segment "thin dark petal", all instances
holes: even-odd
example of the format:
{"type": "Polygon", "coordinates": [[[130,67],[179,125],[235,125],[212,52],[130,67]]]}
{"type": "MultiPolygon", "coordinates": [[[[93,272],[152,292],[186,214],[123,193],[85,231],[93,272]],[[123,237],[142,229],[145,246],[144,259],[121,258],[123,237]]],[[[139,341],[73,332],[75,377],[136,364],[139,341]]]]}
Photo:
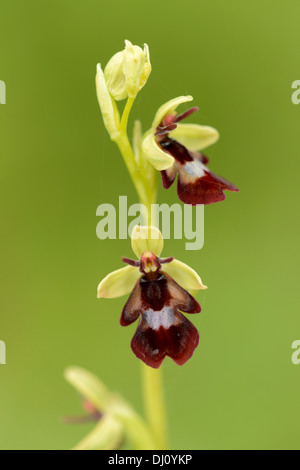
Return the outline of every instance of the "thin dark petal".
{"type": "Polygon", "coordinates": [[[175,122],[178,122],[186,118],[192,114],[198,111],[199,109],[199,107],[193,107],[191,108],[185,112],[177,116],[175,122]]]}
{"type": "Polygon", "coordinates": [[[166,264],[171,263],[174,259],[174,257],[171,257],[167,258],[159,258],[160,265],[161,264],[166,264]]]}
{"type": "Polygon", "coordinates": [[[177,128],[177,124],[173,123],[166,126],[159,126],[156,131],[155,134],[157,136],[167,135],[170,132],[176,129],[177,128]]]}
{"type": "Polygon", "coordinates": [[[136,321],[143,311],[141,300],[141,296],[140,279],[136,284],[128,300],[123,309],[120,321],[121,326],[127,326],[136,321]]]}
{"type": "Polygon", "coordinates": [[[122,257],[122,261],[125,263],[134,267],[140,267],[141,264],[140,261],[129,259],[131,258],[122,257]]]}
{"type": "Polygon", "coordinates": [[[94,415],[73,416],[63,416],[62,421],[65,424],[84,424],[92,422],[96,422],[100,420],[102,415],[101,416],[100,412],[98,416],[94,415]]]}

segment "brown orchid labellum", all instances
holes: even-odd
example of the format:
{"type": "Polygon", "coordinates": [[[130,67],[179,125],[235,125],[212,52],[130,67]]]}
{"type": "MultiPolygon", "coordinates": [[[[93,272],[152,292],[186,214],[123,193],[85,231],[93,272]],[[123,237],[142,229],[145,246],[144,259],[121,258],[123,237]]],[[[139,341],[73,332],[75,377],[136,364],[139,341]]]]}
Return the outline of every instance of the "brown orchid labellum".
{"type": "Polygon", "coordinates": [[[191,101],[192,97],[179,97],[163,105],[156,114],[151,131],[145,136],[142,146],[144,154],[157,170],[161,171],[163,187],[167,189],[171,187],[178,173],[177,191],[180,200],[189,205],[206,205],[225,200],[224,190],[239,191],[237,187],[223,178],[211,172],[207,165],[210,161],[200,150],[216,142],[220,136],[216,130],[208,126],[202,126],[195,124],[181,124],[183,120],[198,110],[198,107],[194,107],[179,115],[175,112],[176,107],[183,102],[191,101]]]}

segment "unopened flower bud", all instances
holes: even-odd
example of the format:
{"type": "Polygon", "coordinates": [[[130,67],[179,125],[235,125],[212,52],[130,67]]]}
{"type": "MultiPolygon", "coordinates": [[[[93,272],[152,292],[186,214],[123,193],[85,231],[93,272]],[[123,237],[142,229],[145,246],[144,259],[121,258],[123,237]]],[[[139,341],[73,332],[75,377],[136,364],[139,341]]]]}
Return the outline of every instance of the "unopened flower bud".
{"type": "Polygon", "coordinates": [[[108,91],[115,100],[119,101],[128,98],[126,97],[134,98],[145,84],[151,71],[151,68],[148,45],[144,44],[144,50],[137,46],[126,40],[124,50],[115,54],[110,60],[106,66],[104,71],[104,75],[108,91]]]}

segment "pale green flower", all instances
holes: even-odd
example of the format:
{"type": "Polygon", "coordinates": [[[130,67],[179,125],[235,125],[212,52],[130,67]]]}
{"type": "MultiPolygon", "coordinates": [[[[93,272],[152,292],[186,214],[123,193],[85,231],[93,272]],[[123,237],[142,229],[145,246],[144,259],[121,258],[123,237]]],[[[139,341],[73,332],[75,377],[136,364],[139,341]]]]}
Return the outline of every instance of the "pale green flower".
{"type": "MultiPolygon", "coordinates": [[[[154,448],[154,442],[146,425],[140,417],[122,397],[109,391],[102,381],[86,370],[78,367],[70,367],[65,372],[65,378],[77,391],[83,399],[88,410],[92,410],[86,418],[93,418],[96,422],[96,426],[81,442],[74,447],[74,450],[114,450],[119,448],[123,443],[127,438],[131,443],[133,448],[137,450],[149,450],[154,448]]],[[[83,422],[84,420],[71,419],[67,422],[83,422]]]]}

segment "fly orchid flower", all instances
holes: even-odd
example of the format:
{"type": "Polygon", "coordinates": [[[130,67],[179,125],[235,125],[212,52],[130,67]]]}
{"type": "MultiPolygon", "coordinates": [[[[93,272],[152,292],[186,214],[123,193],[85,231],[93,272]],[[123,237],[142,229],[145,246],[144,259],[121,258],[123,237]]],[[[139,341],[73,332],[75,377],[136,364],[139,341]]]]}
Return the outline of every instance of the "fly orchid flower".
{"type": "Polygon", "coordinates": [[[68,382],[73,385],[82,398],[83,406],[87,414],[82,417],[65,417],[64,422],[70,424],[78,423],[95,422],[96,426],[81,442],[74,447],[74,450],[111,450],[119,448],[124,439],[124,430],[121,422],[109,411],[111,399],[110,392],[106,387],[99,379],[89,372],[78,367],[69,367],[65,373],[65,377],[68,382]]]}
{"type": "Polygon", "coordinates": [[[192,355],[199,342],[199,333],[193,324],[182,313],[200,313],[201,309],[199,304],[187,290],[194,291],[201,289],[206,289],[197,273],[187,265],[173,258],[159,258],[163,248],[163,236],[157,228],[135,226],[132,235],[132,248],[138,260],[123,258],[123,260],[128,266],[111,273],[101,282],[98,288],[98,298],[115,298],[132,292],[122,312],[120,323],[124,326],[130,325],[140,317],[136,332],[131,342],[131,346],[135,355],[150,367],[158,368],[166,356],[170,357],[179,365],[183,365],[192,355]]]}
{"type": "Polygon", "coordinates": [[[236,186],[211,172],[206,165],[210,161],[200,151],[216,142],[219,137],[218,131],[212,127],[193,124],[182,124],[181,121],[199,109],[194,107],[179,115],[175,111],[180,104],[193,100],[192,96],[181,96],[170,101],[160,107],[154,119],[151,130],[146,134],[142,144],[143,153],[157,170],[161,171],[163,187],[167,190],[173,183],[178,172],[178,179],[177,190],[180,200],[187,204],[194,205],[209,204],[225,200],[224,190],[239,191],[236,186]]]}
{"type": "Polygon", "coordinates": [[[70,423],[84,423],[94,421],[96,425],[94,429],[78,444],[74,448],[74,450],[118,450],[127,438],[132,444],[134,448],[139,450],[152,449],[154,444],[148,429],[145,423],[142,419],[122,397],[109,391],[102,381],[87,370],[77,367],[70,367],[65,372],[65,378],[77,391],[83,399],[84,407],[88,415],[81,417],[66,417],[63,422],[70,423]]]}

